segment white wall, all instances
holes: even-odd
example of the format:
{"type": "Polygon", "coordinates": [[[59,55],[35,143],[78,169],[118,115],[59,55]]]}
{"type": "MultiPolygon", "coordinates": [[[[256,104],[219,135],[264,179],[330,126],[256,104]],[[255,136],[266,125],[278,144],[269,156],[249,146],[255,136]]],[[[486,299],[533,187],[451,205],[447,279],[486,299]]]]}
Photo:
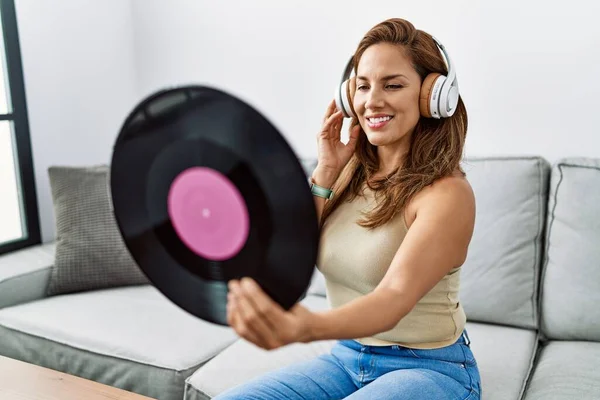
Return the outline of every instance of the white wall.
{"type": "Polygon", "coordinates": [[[47,170],[50,165],[85,165],[109,162],[113,142],[124,118],[136,99],[135,66],[133,43],[133,22],[130,1],[118,0],[63,0],[57,1],[17,0],[16,5],[34,161],[43,241],[51,240],[55,234],[53,206],[51,201],[47,170]]]}
{"type": "Polygon", "coordinates": [[[600,25],[594,20],[600,12],[600,2],[577,0],[566,3],[509,0],[492,2],[468,0],[416,2],[339,0],[335,1],[225,0],[214,2],[195,0],[16,0],[40,211],[44,242],[54,237],[54,219],[46,168],[52,164],[83,165],[108,162],[120,124],[136,102],[158,88],[183,83],[201,83],[221,88],[251,103],[279,128],[300,157],[316,155],[315,136],[346,61],[365,32],[376,23],[391,16],[403,17],[438,37],[449,50],[458,69],[461,90],[469,111],[470,123],[466,155],[539,154],[551,160],[571,155],[600,157],[600,113],[600,79],[596,78],[600,59],[600,25]]]}
{"type": "Polygon", "coordinates": [[[551,161],[571,155],[600,157],[600,80],[597,76],[600,63],[600,24],[595,20],[600,13],[600,2],[577,0],[567,2],[506,0],[494,2],[475,0],[437,1],[296,1],[262,0],[244,1],[224,0],[217,2],[189,0],[133,0],[135,23],[135,45],[138,70],[138,94],[144,95],[167,85],[191,82],[207,84],[229,91],[254,105],[278,126],[300,156],[316,155],[315,136],[327,104],[340,77],[344,64],[365,32],[375,24],[388,17],[403,17],[437,37],[446,45],[457,67],[461,91],[469,112],[470,122],[466,149],[467,155],[530,154],[543,155],[551,161]]]}

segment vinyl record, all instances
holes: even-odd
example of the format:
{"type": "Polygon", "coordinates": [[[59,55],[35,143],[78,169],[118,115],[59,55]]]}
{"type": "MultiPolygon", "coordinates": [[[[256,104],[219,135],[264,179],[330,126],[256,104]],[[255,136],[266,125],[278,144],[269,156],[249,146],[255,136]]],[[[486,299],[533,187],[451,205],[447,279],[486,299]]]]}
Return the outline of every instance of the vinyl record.
{"type": "Polygon", "coordinates": [[[111,166],[111,190],[116,220],[125,243],[132,256],[152,283],[173,302],[194,316],[226,326],[227,281],[251,276],[280,305],[288,309],[302,297],[310,282],[317,256],[318,226],[315,207],[302,166],[289,145],[276,128],[256,110],[241,100],[222,91],[203,86],[186,86],[161,91],[146,98],[127,117],[114,145],[111,166]]]}

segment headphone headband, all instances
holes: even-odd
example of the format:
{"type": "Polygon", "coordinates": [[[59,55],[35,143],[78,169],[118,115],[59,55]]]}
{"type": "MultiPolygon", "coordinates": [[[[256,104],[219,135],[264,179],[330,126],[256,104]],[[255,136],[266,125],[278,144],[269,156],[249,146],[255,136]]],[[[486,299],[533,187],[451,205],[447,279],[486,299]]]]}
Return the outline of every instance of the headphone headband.
{"type": "Polygon", "coordinates": [[[448,73],[446,81],[445,80],[444,85],[454,86],[458,87],[458,83],[457,81],[455,69],[452,61],[449,55],[444,46],[438,39],[433,36],[431,36],[433,40],[441,51],[445,59],[448,69],[448,73]]]}

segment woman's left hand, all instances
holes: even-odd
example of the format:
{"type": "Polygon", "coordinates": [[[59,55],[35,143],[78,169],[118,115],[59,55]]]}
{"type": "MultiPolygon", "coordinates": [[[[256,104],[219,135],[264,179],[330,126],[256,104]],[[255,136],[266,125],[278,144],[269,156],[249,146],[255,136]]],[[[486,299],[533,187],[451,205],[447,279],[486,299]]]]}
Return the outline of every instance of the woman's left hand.
{"type": "Polygon", "coordinates": [[[270,350],[296,342],[307,342],[311,340],[310,320],[313,314],[301,305],[297,304],[287,311],[268,296],[252,278],[243,278],[239,280],[230,280],[228,285],[229,289],[227,308],[227,322],[235,330],[238,335],[264,349],[270,350]]]}

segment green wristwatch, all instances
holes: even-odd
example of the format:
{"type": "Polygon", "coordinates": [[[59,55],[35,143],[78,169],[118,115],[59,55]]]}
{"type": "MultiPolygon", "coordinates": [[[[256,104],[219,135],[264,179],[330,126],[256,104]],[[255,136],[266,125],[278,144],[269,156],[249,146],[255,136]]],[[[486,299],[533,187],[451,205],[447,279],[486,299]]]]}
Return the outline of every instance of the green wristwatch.
{"type": "Polygon", "coordinates": [[[311,192],[313,195],[327,199],[327,200],[331,200],[334,196],[334,192],[332,190],[322,187],[311,181],[311,187],[310,185],[311,192]]]}

